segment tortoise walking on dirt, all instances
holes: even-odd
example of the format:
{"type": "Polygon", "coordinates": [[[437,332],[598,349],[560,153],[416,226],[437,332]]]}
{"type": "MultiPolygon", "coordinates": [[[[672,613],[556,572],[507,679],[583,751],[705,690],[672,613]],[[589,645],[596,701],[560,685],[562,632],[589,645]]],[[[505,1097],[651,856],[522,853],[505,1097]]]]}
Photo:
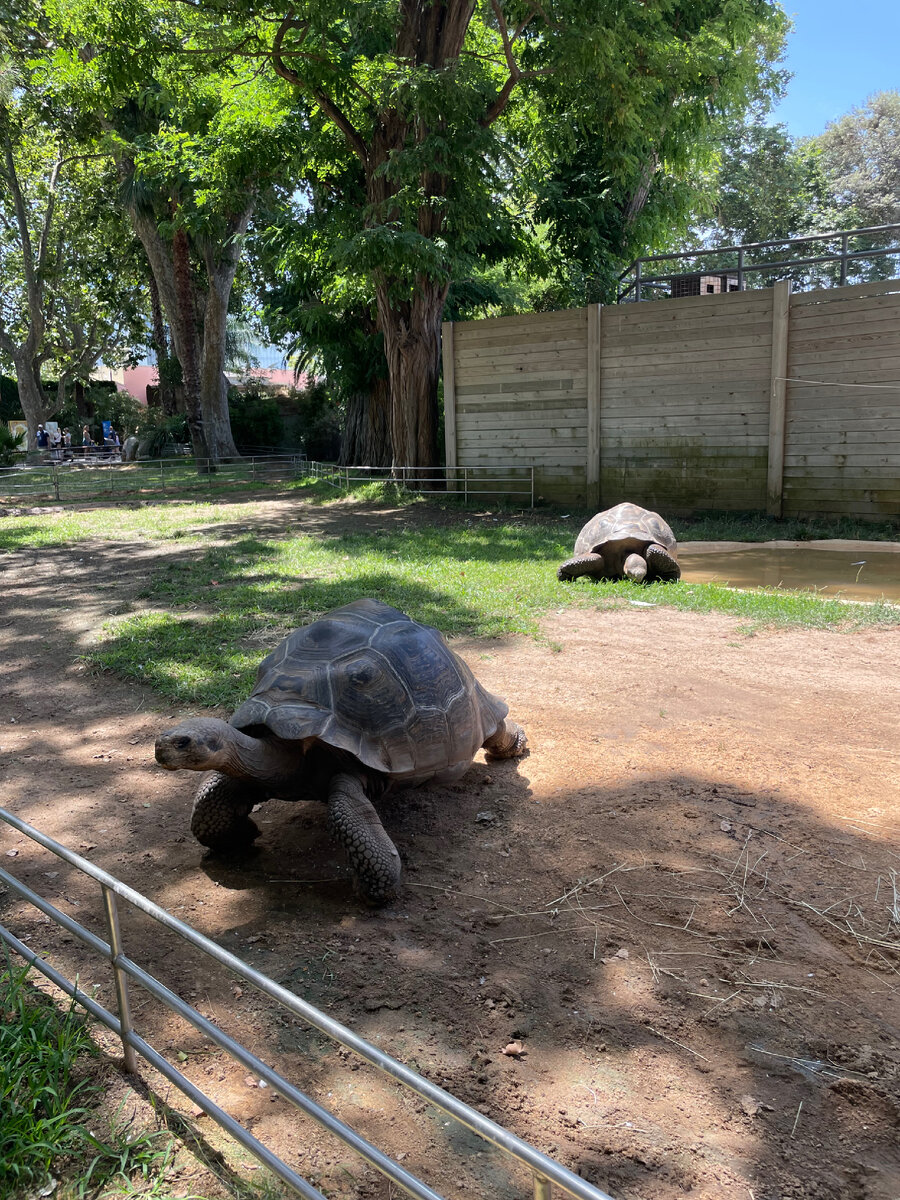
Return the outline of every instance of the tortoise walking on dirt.
{"type": "Polygon", "coordinates": [[[574,556],[560,565],[556,574],[561,581],[571,581],[581,576],[611,580],[627,578],[636,582],[677,581],[681,573],[676,556],[676,539],[669,525],[656,513],[626,502],[595,515],[582,529],[575,542],[574,556]]]}
{"type": "Polygon", "coordinates": [[[196,791],[190,829],[199,842],[216,850],[250,845],[260,832],[249,816],[254,805],[270,798],[326,801],[330,831],[347,852],[358,890],[369,903],[382,904],[395,895],[401,872],[400,859],[371,802],[389,788],[457,780],[482,746],[490,759],[523,755],[527,744],[523,729],[507,719],[508,704],[485,690],[435,629],[415,622],[400,611],[375,599],[361,599],[331,612],[290,634],[260,665],[253,693],[227,722],[211,718],[193,718],[165,732],[156,740],[156,761],[164,767],[208,772],[196,791]]]}

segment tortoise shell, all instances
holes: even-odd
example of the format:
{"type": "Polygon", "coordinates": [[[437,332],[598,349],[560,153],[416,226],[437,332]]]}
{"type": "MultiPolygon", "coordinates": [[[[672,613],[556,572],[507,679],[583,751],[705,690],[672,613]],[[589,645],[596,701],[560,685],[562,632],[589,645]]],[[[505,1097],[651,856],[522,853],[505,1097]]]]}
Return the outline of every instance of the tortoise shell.
{"type": "Polygon", "coordinates": [[[653,543],[659,544],[675,557],[677,546],[676,539],[669,525],[656,513],[629,502],[625,502],[595,515],[581,530],[575,543],[574,555],[589,553],[607,554],[614,549],[622,553],[642,552],[653,543]]]}
{"type": "Polygon", "coordinates": [[[414,621],[399,610],[374,599],[360,599],[323,615],[311,624],[293,631],[260,665],[253,693],[231,718],[231,724],[250,735],[270,733],[288,741],[314,739],[352,755],[366,766],[405,783],[421,782],[436,776],[449,780],[465,771],[477,750],[498,728],[509,711],[506,702],[485,690],[436,629],[414,621]]]}

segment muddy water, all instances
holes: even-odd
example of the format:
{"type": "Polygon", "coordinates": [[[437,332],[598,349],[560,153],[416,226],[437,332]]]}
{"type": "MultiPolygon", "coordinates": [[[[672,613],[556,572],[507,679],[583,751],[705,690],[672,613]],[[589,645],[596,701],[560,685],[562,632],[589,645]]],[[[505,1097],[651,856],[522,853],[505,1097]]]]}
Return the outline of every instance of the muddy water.
{"type": "Polygon", "coordinates": [[[686,542],[679,546],[678,556],[685,582],[722,582],[739,588],[780,587],[796,590],[813,590],[824,596],[867,601],[882,599],[900,603],[900,544],[879,542],[807,542],[738,543],[686,542]]]}

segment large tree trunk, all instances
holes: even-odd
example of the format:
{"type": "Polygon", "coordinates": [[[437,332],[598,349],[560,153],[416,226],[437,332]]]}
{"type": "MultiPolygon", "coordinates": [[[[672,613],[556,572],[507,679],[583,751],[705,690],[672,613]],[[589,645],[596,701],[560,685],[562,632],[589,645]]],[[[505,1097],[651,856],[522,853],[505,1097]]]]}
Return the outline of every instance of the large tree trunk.
{"type": "Polygon", "coordinates": [[[370,391],[355,393],[348,399],[341,445],[340,461],[341,465],[362,465],[376,467],[390,467],[392,462],[390,427],[390,392],[387,379],[376,379],[370,391]]]}
{"type": "Polygon", "coordinates": [[[204,314],[200,388],[201,407],[204,415],[207,440],[214,458],[231,459],[239,457],[232,435],[228,405],[228,383],[225,376],[226,330],[229,301],[245,235],[255,206],[255,194],[248,199],[244,211],[229,221],[227,236],[217,243],[204,245],[203,250],[208,279],[208,290],[204,314]]]}
{"type": "Polygon", "coordinates": [[[377,287],[379,324],[384,337],[390,388],[390,431],[392,451],[392,465],[395,470],[406,467],[433,468],[438,466],[438,386],[440,363],[440,332],[447,287],[420,275],[412,301],[400,302],[391,299],[388,284],[380,283],[377,287]]]}
{"type": "Polygon", "coordinates": [[[11,354],[14,366],[20,402],[27,426],[26,450],[30,452],[35,449],[35,441],[38,424],[46,422],[54,409],[42,390],[36,374],[34,362],[30,356],[24,353],[11,354]]]}
{"type": "Polygon", "coordinates": [[[207,441],[201,406],[196,320],[194,309],[194,296],[188,239],[184,229],[177,229],[173,237],[172,248],[176,307],[175,326],[178,331],[177,341],[185,391],[185,412],[192,443],[192,448],[200,470],[212,468],[210,448],[207,441]]]}
{"type": "Polygon", "coordinates": [[[169,352],[169,343],[164,322],[159,290],[154,272],[151,267],[148,273],[149,290],[151,303],[153,330],[152,346],[156,353],[159,382],[159,402],[164,416],[174,416],[177,410],[176,399],[171,376],[171,360],[169,352]]]}

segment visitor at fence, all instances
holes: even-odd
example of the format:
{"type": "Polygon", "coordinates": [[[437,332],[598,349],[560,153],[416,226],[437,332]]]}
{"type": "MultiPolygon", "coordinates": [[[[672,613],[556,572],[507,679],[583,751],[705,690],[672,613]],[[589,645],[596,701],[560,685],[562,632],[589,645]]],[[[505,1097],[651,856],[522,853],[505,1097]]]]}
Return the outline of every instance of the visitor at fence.
{"type": "Polygon", "coordinates": [[[89,449],[94,445],[89,428],[86,424],[82,431],[82,450],[83,454],[87,454],[89,449]]]}
{"type": "Polygon", "coordinates": [[[62,436],[58,428],[50,430],[50,446],[51,458],[55,461],[61,461],[62,455],[61,456],[62,436]]]}
{"type": "Polygon", "coordinates": [[[48,450],[50,443],[49,434],[42,423],[39,423],[35,437],[38,450],[48,450]]]}

